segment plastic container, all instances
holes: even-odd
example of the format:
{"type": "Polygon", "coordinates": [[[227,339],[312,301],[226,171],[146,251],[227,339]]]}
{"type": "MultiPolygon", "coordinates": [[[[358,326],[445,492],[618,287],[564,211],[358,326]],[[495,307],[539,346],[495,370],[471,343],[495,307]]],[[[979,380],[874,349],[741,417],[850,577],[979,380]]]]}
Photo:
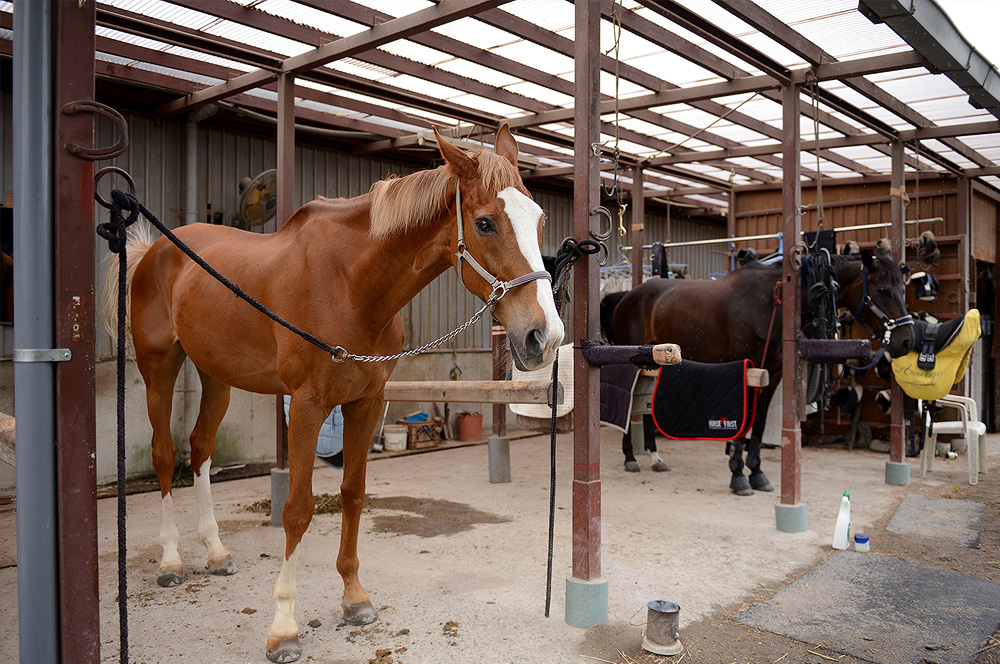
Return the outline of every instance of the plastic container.
{"type": "Polygon", "coordinates": [[[868,553],[869,551],[869,536],[865,535],[858,534],[854,536],[854,545],[855,551],[859,552],[868,553]]]}
{"type": "Polygon", "coordinates": [[[838,516],[833,537],[832,545],[834,549],[844,550],[848,549],[850,545],[850,495],[849,491],[845,491],[842,498],[838,516]]]}
{"type": "Polygon", "coordinates": [[[473,413],[464,411],[458,414],[457,419],[459,434],[459,440],[464,442],[479,441],[483,439],[483,414],[478,412],[473,413]]]}
{"type": "Polygon", "coordinates": [[[406,425],[388,424],[384,426],[383,432],[385,452],[404,451],[407,447],[408,429],[406,425]]]}

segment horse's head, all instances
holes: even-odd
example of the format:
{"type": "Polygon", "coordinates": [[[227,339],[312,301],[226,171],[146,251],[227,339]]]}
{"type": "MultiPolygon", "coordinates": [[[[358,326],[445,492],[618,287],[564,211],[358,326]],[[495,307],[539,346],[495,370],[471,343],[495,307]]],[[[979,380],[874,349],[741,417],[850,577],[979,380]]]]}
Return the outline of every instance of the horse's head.
{"type": "Polygon", "coordinates": [[[900,357],[910,352],[914,344],[914,332],[911,318],[907,311],[905,303],[905,284],[901,270],[889,253],[875,255],[864,249],[861,253],[861,268],[845,289],[849,305],[856,319],[867,327],[871,333],[890,333],[887,349],[891,357],[900,357]]]}
{"type": "Polygon", "coordinates": [[[519,369],[530,370],[551,362],[564,336],[564,327],[556,311],[550,283],[541,255],[541,243],[544,214],[528,193],[517,170],[518,146],[505,123],[496,134],[496,153],[481,150],[470,155],[437,135],[438,144],[449,169],[458,177],[455,235],[453,245],[456,249],[453,261],[466,288],[484,299],[497,298],[494,315],[505,326],[513,358],[519,369]]]}

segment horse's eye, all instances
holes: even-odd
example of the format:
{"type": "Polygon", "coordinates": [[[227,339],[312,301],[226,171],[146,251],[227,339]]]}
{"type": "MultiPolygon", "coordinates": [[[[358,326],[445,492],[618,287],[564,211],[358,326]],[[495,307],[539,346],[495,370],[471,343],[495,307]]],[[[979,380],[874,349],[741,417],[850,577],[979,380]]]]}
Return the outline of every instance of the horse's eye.
{"type": "Polygon", "coordinates": [[[496,229],[494,222],[491,218],[483,216],[476,219],[475,224],[478,231],[484,234],[494,233],[496,229]]]}
{"type": "Polygon", "coordinates": [[[883,297],[889,297],[891,293],[890,289],[886,287],[878,287],[877,290],[879,295],[883,297]]]}

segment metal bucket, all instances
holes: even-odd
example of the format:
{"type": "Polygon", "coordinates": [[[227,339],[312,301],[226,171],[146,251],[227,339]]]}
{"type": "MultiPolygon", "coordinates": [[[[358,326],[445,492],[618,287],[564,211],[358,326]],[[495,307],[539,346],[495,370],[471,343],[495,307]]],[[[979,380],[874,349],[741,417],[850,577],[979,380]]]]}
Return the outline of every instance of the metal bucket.
{"type": "Polygon", "coordinates": [[[643,649],[659,655],[675,655],[683,652],[683,647],[678,637],[680,607],[676,603],[664,600],[656,600],[648,603],[647,623],[642,644],[643,649]]]}

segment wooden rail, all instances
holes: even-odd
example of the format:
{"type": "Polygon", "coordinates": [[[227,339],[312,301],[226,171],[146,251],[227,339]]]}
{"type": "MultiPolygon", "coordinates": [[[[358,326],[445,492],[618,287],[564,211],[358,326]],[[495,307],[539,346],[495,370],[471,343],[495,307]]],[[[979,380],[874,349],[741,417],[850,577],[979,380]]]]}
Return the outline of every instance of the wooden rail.
{"type": "MultiPolygon", "coordinates": [[[[551,382],[527,381],[484,381],[388,381],[385,386],[385,400],[390,401],[450,402],[482,403],[525,403],[548,404],[551,399],[551,382]]],[[[564,396],[562,386],[557,384],[557,403],[563,403],[564,396]]]]}

